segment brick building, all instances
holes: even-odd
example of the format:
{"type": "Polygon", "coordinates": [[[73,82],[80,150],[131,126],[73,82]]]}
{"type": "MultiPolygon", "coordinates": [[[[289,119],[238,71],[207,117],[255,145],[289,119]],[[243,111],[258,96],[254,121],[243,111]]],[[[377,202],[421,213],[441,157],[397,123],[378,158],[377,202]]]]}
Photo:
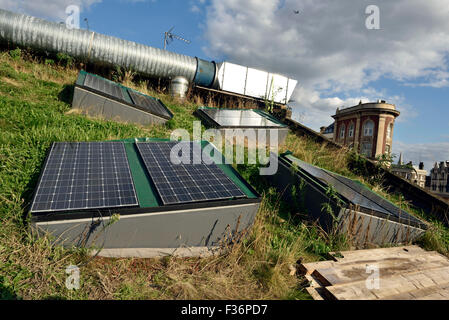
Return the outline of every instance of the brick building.
{"type": "MultiPolygon", "coordinates": [[[[384,154],[391,154],[391,149],[395,118],[399,116],[400,112],[396,109],[395,105],[389,104],[382,100],[371,103],[364,103],[360,102],[357,106],[341,109],[337,109],[336,114],[332,116],[335,120],[333,131],[332,140],[338,143],[355,149],[369,158],[374,159],[378,156],[384,154]]],[[[323,132],[330,127],[323,128],[323,132]]]]}

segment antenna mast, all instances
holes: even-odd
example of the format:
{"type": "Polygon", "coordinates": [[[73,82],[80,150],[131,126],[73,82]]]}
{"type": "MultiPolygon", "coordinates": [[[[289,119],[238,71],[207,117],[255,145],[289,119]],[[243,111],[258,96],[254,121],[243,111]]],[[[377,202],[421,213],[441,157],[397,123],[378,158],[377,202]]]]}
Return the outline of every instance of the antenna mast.
{"type": "Polygon", "coordinates": [[[164,33],[164,50],[166,50],[166,46],[171,42],[174,40],[172,39],[177,39],[185,42],[190,45],[191,41],[183,38],[179,36],[172,33],[172,31],[174,28],[173,26],[170,30],[164,33]]]}

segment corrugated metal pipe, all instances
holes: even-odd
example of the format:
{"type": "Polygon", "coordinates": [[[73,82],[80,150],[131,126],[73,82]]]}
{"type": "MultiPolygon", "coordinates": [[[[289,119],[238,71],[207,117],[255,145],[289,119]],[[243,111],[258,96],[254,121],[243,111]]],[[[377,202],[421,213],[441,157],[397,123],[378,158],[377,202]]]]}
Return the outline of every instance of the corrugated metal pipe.
{"type": "Polygon", "coordinates": [[[15,13],[0,9],[0,39],[25,47],[57,53],[64,53],[77,58],[85,59],[90,62],[99,62],[131,69],[150,76],[168,79],[181,76],[192,82],[202,86],[210,87],[214,83],[216,68],[215,63],[155,48],[86,30],[67,28],[65,24],[61,24],[50,22],[30,16],[15,13]]]}

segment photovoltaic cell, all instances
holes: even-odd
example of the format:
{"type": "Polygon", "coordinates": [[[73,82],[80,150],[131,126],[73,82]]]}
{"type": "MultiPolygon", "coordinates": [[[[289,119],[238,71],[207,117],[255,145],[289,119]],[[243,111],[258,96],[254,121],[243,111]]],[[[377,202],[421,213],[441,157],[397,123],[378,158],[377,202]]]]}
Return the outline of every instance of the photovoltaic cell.
{"type": "Polygon", "coordinates": [[[160,100],[143,95],[132,90],[128,90],[128,92],[133,102],[136,106],[141,108],[151,113],[164,117],[171,117],[164,105],[162,104],[160,100]]]}
{"type": "Polygon", "coordinates": [[[105,79],[89,74],[87,74],[84,82],[84,86],[116,98],[122,100],[124,100],[123,92],[121,88],[121,87],[114,83],[105,79]]]}
{"type": "Polygon", "coordinates": [[[138,205],[136,194],[123,142],[84,142],[82,143],[53,143],[31,207],[31,212],[40,212],[122,207],[138,205]]]}
{"type": "Polygon", "coordinates": [[[399,219],[405,220],[417,223],[421,223],[421,221],[377,194],[359,184],[355,181],[312,165],[295,158],[287,156],[289,160],[310,175],[333,187],[339,195],[340,194],[354,204],[366,209],[383,213],[387,215],[391,215],[399,219]]]}
{"type": "Polygon", "coordinates": [[[206,159],[201,159],[201,147],[198,143],[192,142],[155,142],[153,143],[137,143],[137,146],[150,176],[164,204],[170,204],[187,203],[201,201],[225,199],[245,197],[245,195],[210,158],[206,159]],[[173,164],[170,159],[170,155],[172,148],[176,146],[189,148],[189,158],[194,163],[188,164],[173,164]]]}

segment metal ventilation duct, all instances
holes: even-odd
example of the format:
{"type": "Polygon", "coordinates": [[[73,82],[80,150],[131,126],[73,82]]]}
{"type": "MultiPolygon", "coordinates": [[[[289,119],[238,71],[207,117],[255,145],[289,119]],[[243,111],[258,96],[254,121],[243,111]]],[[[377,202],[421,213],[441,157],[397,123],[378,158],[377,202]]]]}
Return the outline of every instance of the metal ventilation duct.
{"type": "Polygon", "coordinates": [[[78,58],[82,58],[92,62],[100,62],[132,69],[142,73],[156,77],[167,78],[178,76],[183,76],[191,82],[195,77],[197,69],[197,59],[167,51],[112,37],[81,29],[68,29],[65,24],[54,23],[33,17],[14,13],[0,9],[0,38],[22,46],[48,51],[65,53],[78,58]]]}
{"type": "Polygon", "coordinates": [[[298,81],[278,75],[225,62],[218,64],[204,60],[183,55],[86,30],[78,29],[68,29],[65,24],[61,24],[50,22],[30,16],[15,13],[0,9],[0,40],[11,42],[17,45],[52,52],[63,53],[92,62],[116,65],[142,73],[153,77],[170,79],[181,76],[199,86],[218,89],[261,99],[272,99],[277,103],[287,104],[298,81]]]}

